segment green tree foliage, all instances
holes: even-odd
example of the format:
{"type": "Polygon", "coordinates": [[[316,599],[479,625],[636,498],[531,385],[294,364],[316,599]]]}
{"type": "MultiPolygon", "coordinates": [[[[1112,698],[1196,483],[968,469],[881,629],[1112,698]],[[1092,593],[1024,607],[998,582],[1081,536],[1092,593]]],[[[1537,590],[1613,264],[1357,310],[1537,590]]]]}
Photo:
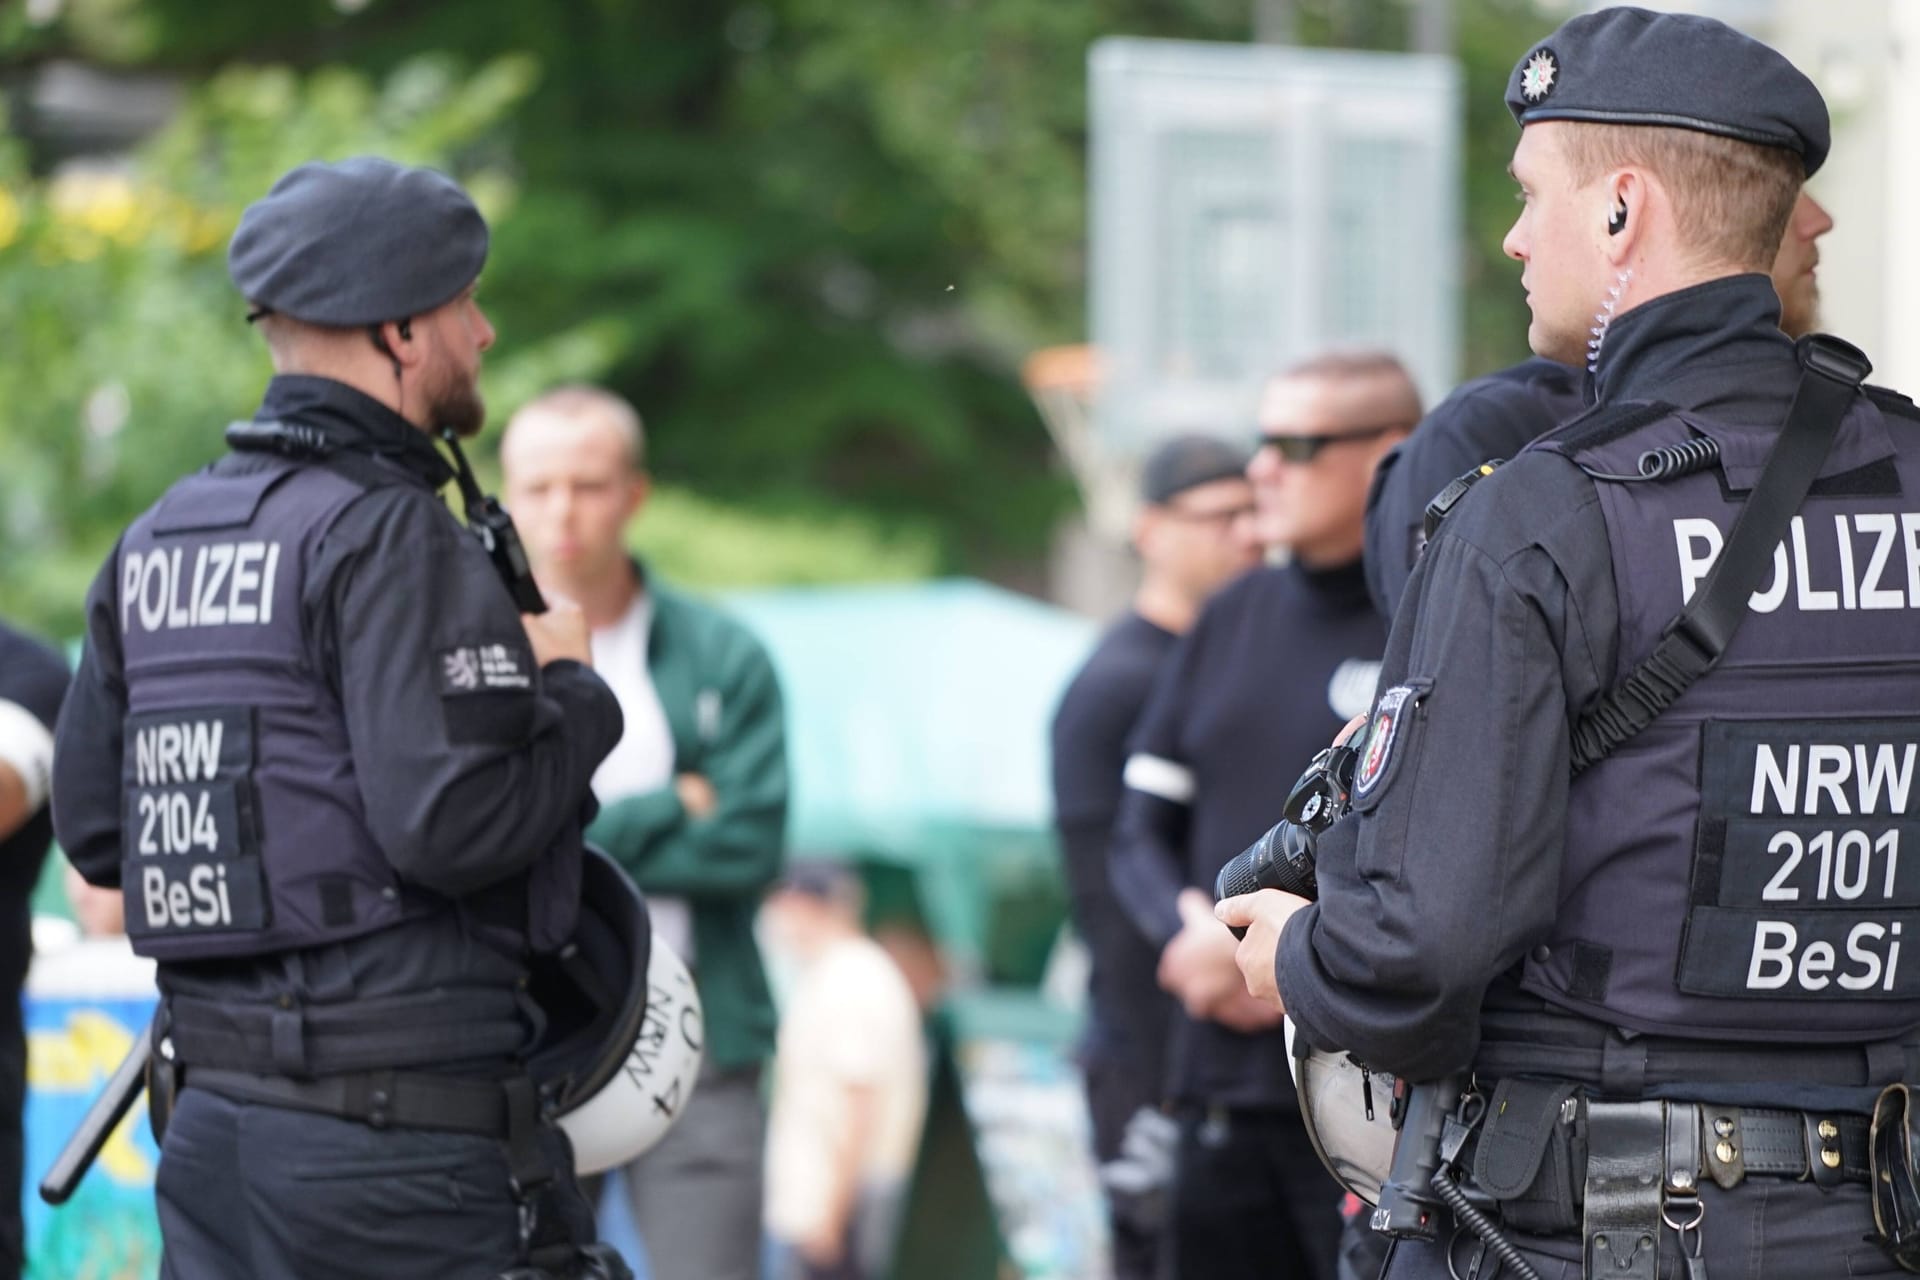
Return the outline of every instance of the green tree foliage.
{"type": "MultiPolygon", "coordinates": [[[[81,193],[31,177],[47,155],[0,151],[0,321],[9,331],[0,366],[0,520],[15,554],[0,575],[0,607],[68,621],[74,566],[95,563],[121,522],[180,470],[216,448],[207,416],[247,412],[266,370],[225,282],[220,250],[239,208],[293,162],[374,150],[451,169],[473,186],[497,228],[482,297],[501,332],[486,384],[496,420],[543,386],[568,377],[607,380],[643,409],[656,473],[707,498],[707,515],[750,508],[784,529],[837,520],[827,544],[867,576],[915,567],[983,569],[1033,557],[1072,496],[1012,371],[1028,349],[1084,337],[1086,46],[1107,33],[1244,40],[1254,7],[1248,0],[744,0],[276,0],[65,0],[51,25],[29,26],[23,6],[0,5],[0,79],[57,56],[170,74],[195,87],[184,116],[144,147],[126,188],[81,193]]],[[[1544,20],[1531,0],[1455,0],[1469,106],[1468,371],[1522,355],[1524,311],[1498,242],[1513,212],[1503,168],[1513,135],[1499,96],[1514,55],[1544,20]]],[[[1302,41],[1404,48],[1408,0],[1295,0],[1302,41]]]]}

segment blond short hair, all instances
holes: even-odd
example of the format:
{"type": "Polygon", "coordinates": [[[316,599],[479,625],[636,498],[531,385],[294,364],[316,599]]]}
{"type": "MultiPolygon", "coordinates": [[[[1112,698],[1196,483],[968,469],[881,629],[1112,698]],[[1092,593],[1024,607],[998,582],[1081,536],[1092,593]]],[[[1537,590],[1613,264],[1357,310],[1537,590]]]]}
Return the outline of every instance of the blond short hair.
{"type": "Polygon", "coordinates": [[[1805,176],[1802,160],[1790,151],[1685,128],[1569,122],[1563,134],[1564,154],[1576,185],[1584,185],[1608,171],[1628,166],[1643,167],[1658,176],[1671,195],[1678,232],[1698,257],[1764,273],[1771,269],[1805,176]]]}
{"type": "Polygon", "coordinates": [[[541,416],[550,416],[569,421],[598,421],[613,428],[620,437],[630,467],[638,471],[645,463],[645,431],[642,419],[635,407],[626,399],[607,389],[586,384],[566,384],[549,390],[524,404],[509,423],[507,429],[510,433],[525,420],[541,416]]]}

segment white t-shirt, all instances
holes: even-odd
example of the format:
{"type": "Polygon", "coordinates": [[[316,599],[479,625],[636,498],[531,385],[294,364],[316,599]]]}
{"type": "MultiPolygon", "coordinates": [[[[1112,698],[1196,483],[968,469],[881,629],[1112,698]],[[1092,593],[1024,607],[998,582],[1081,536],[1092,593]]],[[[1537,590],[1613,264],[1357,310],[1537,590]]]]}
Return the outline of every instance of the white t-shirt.
{"type": "Polygon", "coordinates": [[[879,1109],[869,1148],[860,1161],[862,1192],[884,1198],[910,1176],[926,1106],[928,1066],[920,1012],[909,985],[887,953],[869,938],[856,936],[834,943],[800,976],[780,1023],[768,1132],[767,1224],[776,1237],[787,1240],[806,1238],[827,1210],[823,1167],[848,1138],[848,1085],[873,1089],[879,1109]]]}
{"type": "MultiPolygon", "coordinates": [[[[675,770],[675,749],[666,715],[650,677],[647,659],[652,612],[650,598],[641,590],[626,613],[609,627],[593,629],[590,640],[594,669],[614,692],[624,714],[623,737],[595,771],[592,788],[602,804],[672,786],[675,770]]],[[[694,962],[691,912],[686,900],[649,894],[647,898],[653,931],[691,966],[694,962]]]]}

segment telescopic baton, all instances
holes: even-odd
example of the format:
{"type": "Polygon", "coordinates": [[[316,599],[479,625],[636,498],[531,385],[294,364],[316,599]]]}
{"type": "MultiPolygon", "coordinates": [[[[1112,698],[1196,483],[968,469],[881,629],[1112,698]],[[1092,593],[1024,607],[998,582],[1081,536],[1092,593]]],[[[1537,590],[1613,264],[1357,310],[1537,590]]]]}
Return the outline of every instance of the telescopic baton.
{"type": "Polygon", "coordinates": [[[151,1033],[143,1027],[130,1050],[59,1153],[37,1190],[43,1200],[53,1206],[66,1202],[95,1161],[107,1141],[146,1087],[146,1071],[151,1051],[151,1033]]]}

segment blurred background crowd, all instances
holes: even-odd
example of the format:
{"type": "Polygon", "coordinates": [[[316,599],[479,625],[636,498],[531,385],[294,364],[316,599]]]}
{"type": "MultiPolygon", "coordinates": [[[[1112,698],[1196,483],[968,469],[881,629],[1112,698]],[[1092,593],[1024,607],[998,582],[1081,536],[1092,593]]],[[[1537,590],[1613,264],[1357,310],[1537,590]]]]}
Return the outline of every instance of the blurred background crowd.
{"type": "MultiPolygon", "coordinates": [[[[1175,1148],[1228,1143],[1191,1107],[1181,1132],[1155,1130],[1168,1097],[1285,1112],[1284,1059],[1270,1021],[1217,989],[1220,955],[1192,924],[1179,774],[1133,773],[1128,757],[1232,772],[1232,810],[1208,848],[1224,861],[1346,715],[1367,709],[1384,625],[1357,561],[1360,513],[1375,463],[1464,378],[1525,357],[1526,307],[1502,250],[1514,130],[1500,97],[1515,56],[1580,5],[1569,0],[0,0],[0,619],[73,656],[86,584],[126,523],[177,475],[212,458],[269,376],[266,357],[227,282],[225,248],[241,209],[299,163],[372,152],[458,177],[494,229],[480,297],[500,336],[483,376],[493,423],[476,447],[545,580],[573,588],[596,627],[595,656],[634,676],[620,696],[653,707],[654,742],[607,761],[602,797],[668,795],[689,813],[752,803],[742,825],[638,875],[703,988],[711,1037],[699,1109],[601,1194],[610,1234],[657,1277],[732,1275],[716,1259],[745,1246],[768,1277],[1151,1276],[1175,1148]],[[769,675],[760,724],[749,741],[708,742],[701,728],[708,691],[769,675]],[[1302,158],[1293,129],[1348,130],[1371,106],[1385,121],[1351,151],[1302,158]],[[1231,579],[1186,671],[1162,679],[1160,662],[1231,579]],[[1210,704],[1270,714],[1282,738],[1236,737],[1210,704]],[[1260,92],[1212,105],[1192,84],[1259,80],[1260,92]],[[1269,1048],[1196,1049],[1182,1021],[1269,1048]],[[1335,49],[1418,56],[1340,64],[1285,57],[1335,49]],[[1320,85],[1324,117],[1285,97],[1288,84],[1320,85]],[[1255,436],[1354,435],[1349,450],[1255,436]],[[659,637],[684,635],[693,656],[669,670],[659,637]]],[[[1891,383],[1911,385],[1920,251],[1896,233],[1915,167],[1894,163],[1901,124],[1920,119],[1920,16],[1902,0],[1705,0],[1689,7],[1777,42],[1821,84],[1835,110],[1835,159],[1819,179],[1822,306],[1891,383]]],[[[117,902],[71,879],[55,852],[30,898],[38,945],[23,1020],[28,1184],[145,1018],[151,979],[115,939],[117,902]]],[[[147,1276],[158,1257],[150,1216],[153,1150],[135,1120],[72,1205],[26,1205],[24,1275],[147,1276]]],[[[1272,1174],[1331,1264],[1338,1202],[1304,1147],[1272,1174]]],[[[33,812],[0,808],[23,951],[29,885],[46,845],[33,812]]]]}

